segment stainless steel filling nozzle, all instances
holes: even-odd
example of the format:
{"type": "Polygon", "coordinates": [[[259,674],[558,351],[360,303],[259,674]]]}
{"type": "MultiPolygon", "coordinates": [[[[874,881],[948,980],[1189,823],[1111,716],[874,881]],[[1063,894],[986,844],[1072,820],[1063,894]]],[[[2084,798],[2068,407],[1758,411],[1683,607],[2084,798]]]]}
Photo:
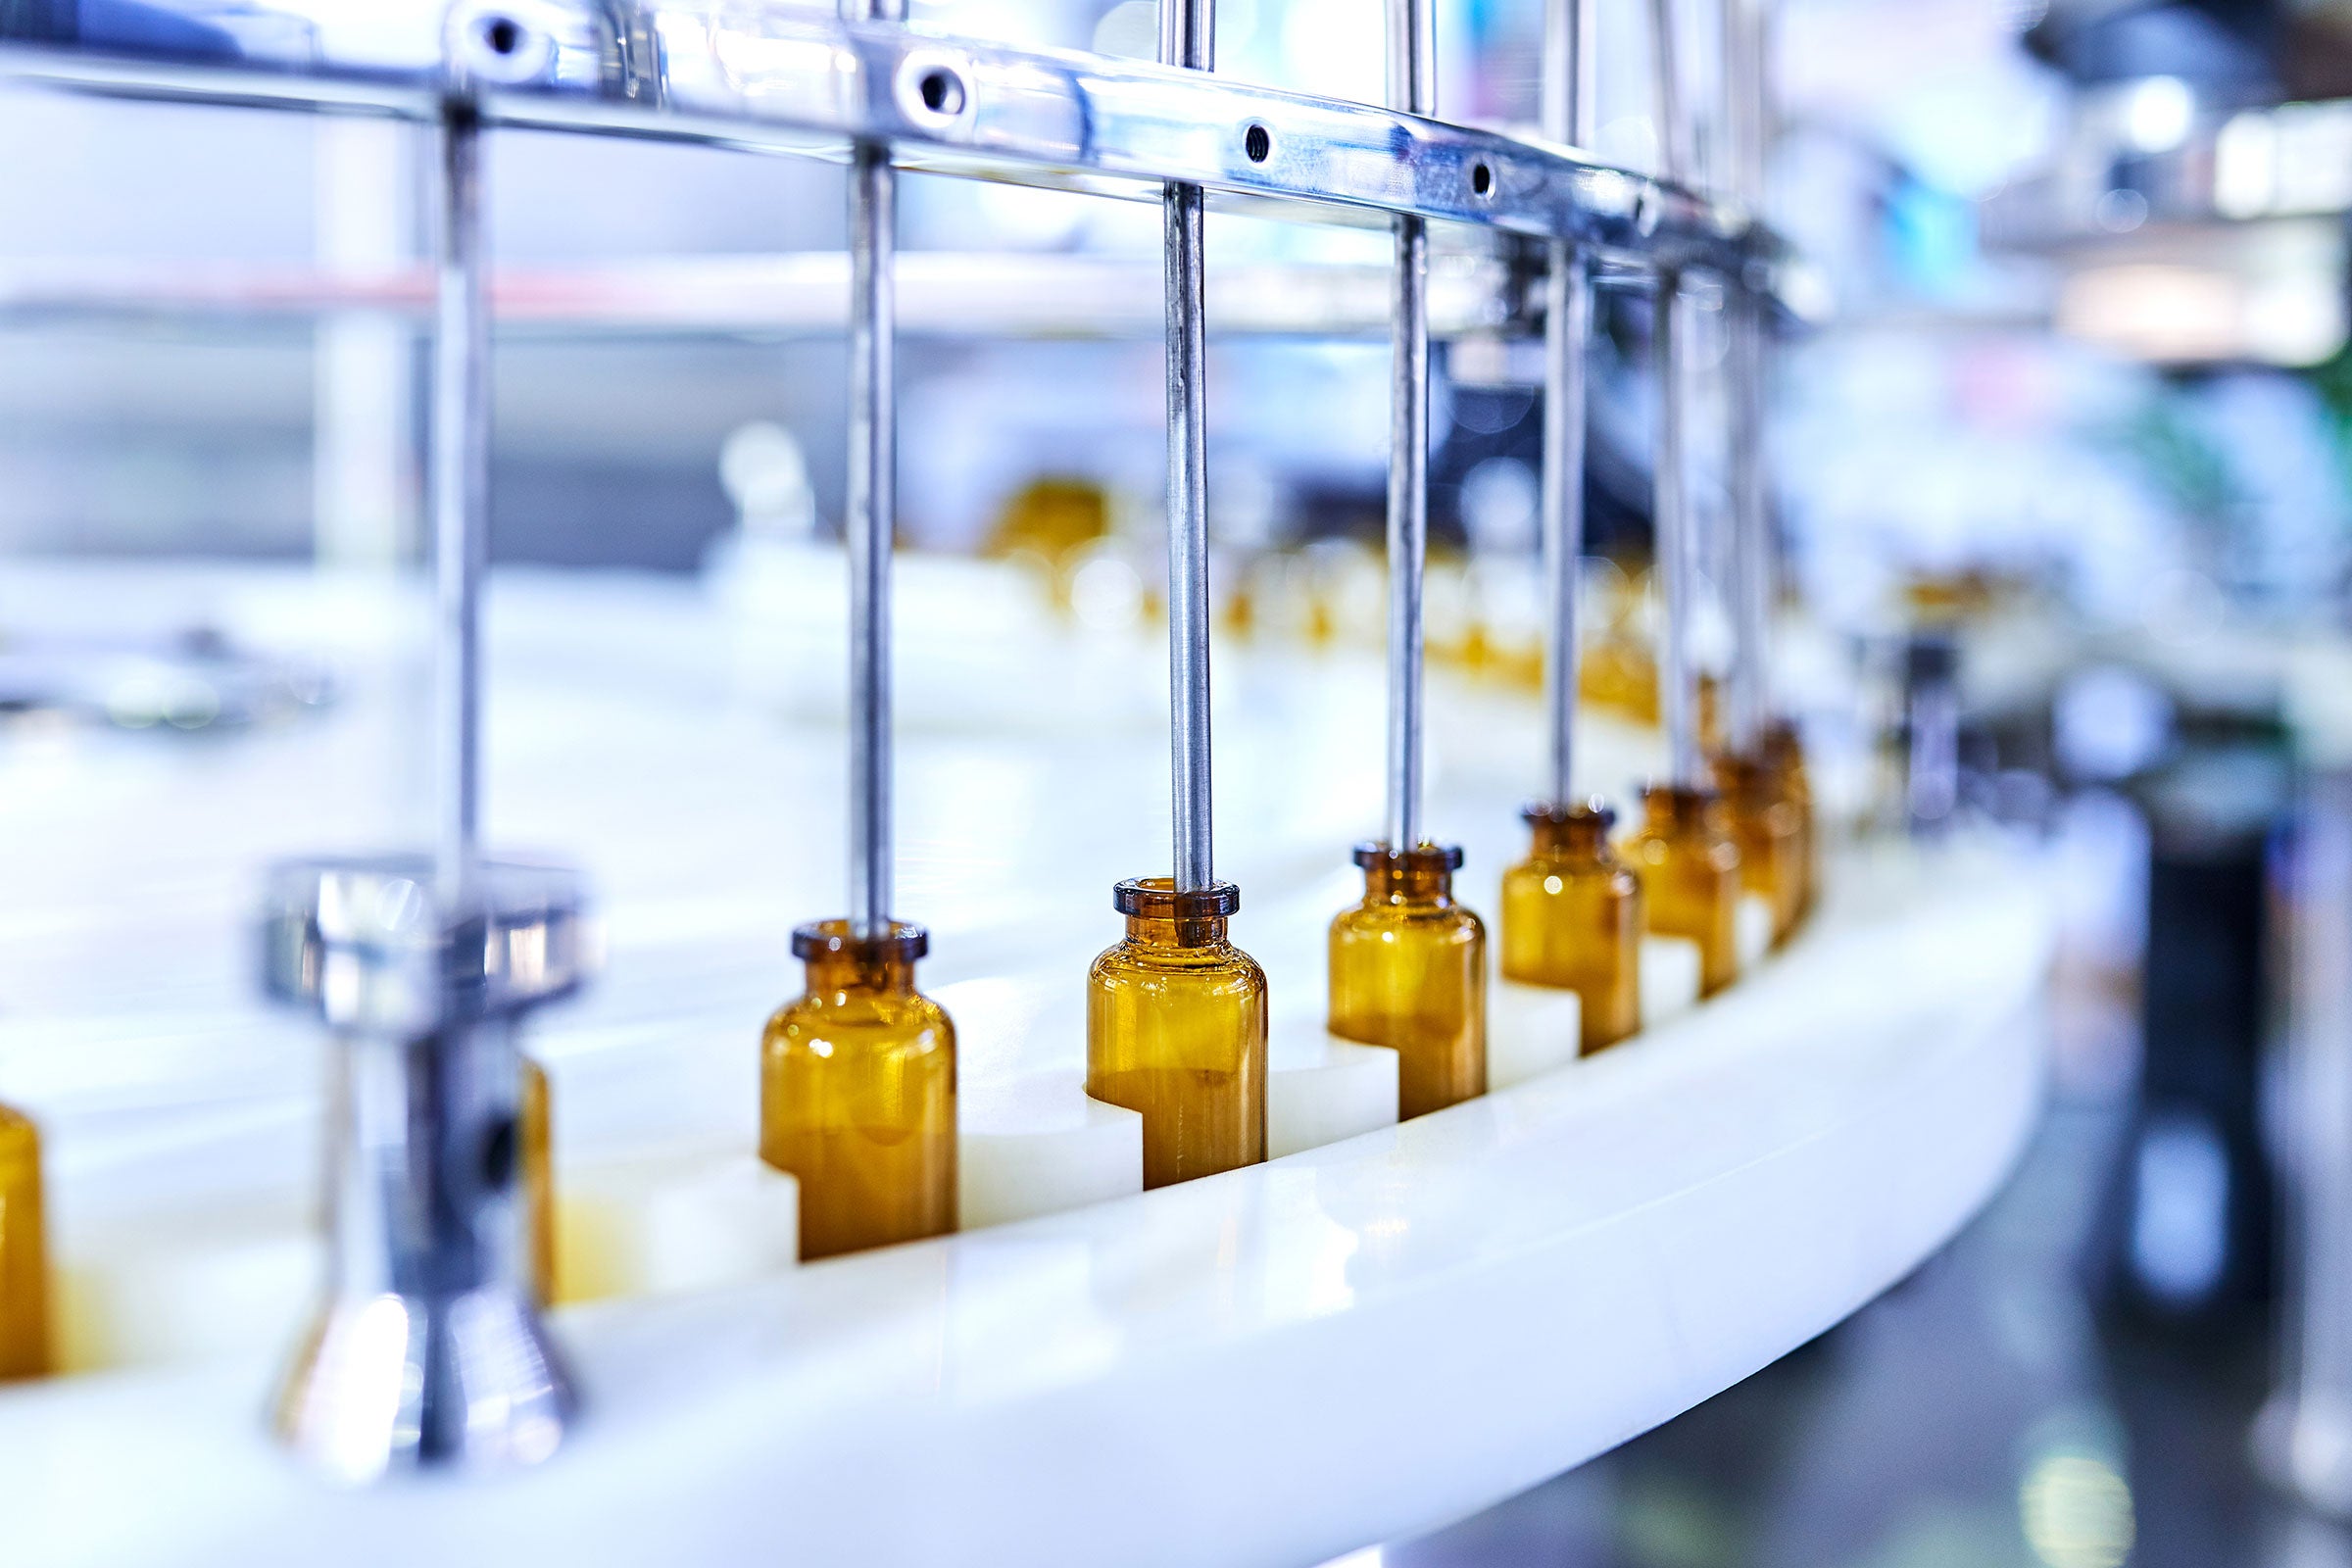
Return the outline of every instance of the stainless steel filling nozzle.
{"type": "Polygon", "coordinates": [[[554,1451],[575,1404],[570,1381],[535,1311],[518,1198],[516,1024],[526,1009],[573,991],[585,972],[588,944],[577,876],[558,867],[484,863],[469,905],[443,906],[425,857],[285,863],[272,873],[264,924],[264,985],[274,999],[318,1012],[334,1039],[325,1178],[330,1236],[324,1298],[276,1397],[275,1427],[296,1452],[338,1478],[357,1482],[425,1465],[492,1466],[533,1462],[554,1451]]]}

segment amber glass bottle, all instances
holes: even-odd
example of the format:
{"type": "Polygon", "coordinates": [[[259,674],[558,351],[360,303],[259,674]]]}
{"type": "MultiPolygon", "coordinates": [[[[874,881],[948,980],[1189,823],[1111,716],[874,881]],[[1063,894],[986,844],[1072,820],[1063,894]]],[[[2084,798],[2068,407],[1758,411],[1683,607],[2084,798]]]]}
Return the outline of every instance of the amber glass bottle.
{"type": "Polygon", "coordinates": [[[1398,1053],[1399,1119],[1409,1119],[1483,1094],[1487,1087],[1485,930],[1478,917],[1452,898],[1451,877],[1462,861],[1460,849],[1424,844],[1400,853],[1379,844],[1360,845],[1353,854],[1367,883],[1362,901],[1339,913],[1329,929],[1329,1029],[1343,1038],[1395,1049],[1398,1053]]]}
{"type": "Polygon", "coordinates": [[[1797,811],[1786,797],[1777,769],[1766,760],[1729,756],[1717,757],[1713,768],[1721,798],[1725,824],[1740,854],[1741,890],[1764,899],[1772,911],[1774,946],[1786,941],[1796,925],[1801,909],[1802,880],[1800,826],[1797,811]]]}
{"type": "Polygon", "coordinates": [[[806,964],[807,992],[768,1020],[762,1043],[760,1156],[799,1180],[801,1256],[808,1260],[953,1232],[957,1214],[956,1047],[955,1030],[945,1010],[914,989],[914,964],[928,949],[923,928],[895,921],[886,936],[857,937],[846,919],[803,925],[794,932],[793,951],[806,964]]]}
{"type": "Polygon", "coordinates": [[[1796,821],[1798,892],[1795,900],[1796,919],[1800,922],[1812,909],[1819,889],[1819,848],[1814,799],[1798,731],[1791,721],[1780,718],[1768,727],[1764,741],[1764,758],[1771,770],[1780,799],[1788,806],[1796,821]]]}
{"type": "Polygon", "coordinates": [[[1701,955],[1701,996],[1712,996],[1731,984],[1738,976],[1737,910],[1740,885],[1739,850],[1724,830],[1718,798],[1710,791],[1652,785],[1644,793],[1644,821],[1625,845],[1625,856],[1642,878],[1647,931],[1696,941],[1701,955]]]}
{"type": "Polygon", "coordinates": [[[1581,1001],[1581,1054],[1591,1054],[1637,1033],[1641,1022],[1640,944],[1643,918],[1642,883],[1609,844],[1615,812],[1596,801],[1563,809],[1532,805],[1522,814],[1534,832],[1531,855],[1506,872],[1502,887],[1501,969],[1505,978],[1518,983],[1575,990],[1581,1001]]]}
{"type": "Polygon", "coordinates": [[[518,1129],[526,1253],[530,1261],[534,1291],[541,1305],[552,1304],[556,1298],[554,1195],[551,1088],[543,1065],[526,1056],[522,1059],[518,1116],[518,1129]]]}
{"type": "Polygon", "coordinates": [[[50,1369],[48,1289],[39,1137],[31,1120],[0,1104],[0,1380],[37,1376],[50,1369]]]}
{"type": "Polygon", "coordinates": [[[1153,1188],[1261,1161],[1266,1157],[1267,1019],[1265,975],[1253,959],[1227,941],[1228,920],[1239,905],[1238,889],[1224,882],[1200,892],[1176,893],[1171,878],[1124,880],[1114,888],[1113,907],[1126,917],[1126,938],[1097,957],[1088,976],[1088,1095],[1135,1110],[1143,1117],[1143,1185],[1153,1188]]]}

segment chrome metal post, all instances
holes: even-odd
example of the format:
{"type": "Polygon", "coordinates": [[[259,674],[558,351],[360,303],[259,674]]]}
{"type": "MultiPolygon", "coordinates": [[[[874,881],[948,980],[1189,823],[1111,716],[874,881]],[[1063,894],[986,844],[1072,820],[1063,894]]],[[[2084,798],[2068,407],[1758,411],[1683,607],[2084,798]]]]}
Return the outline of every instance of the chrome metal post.
{"type": "MultiPolygon", "coordinates": [[[[1212,837],[1209,631],[1205,461],[1204,195],[1200,185],[1171,182],[1164,190],[1164,287],[1166,322],[1168,597],[1174,877],[1179,892],[1204,891],[1214,885],[1212,837]]],[[[1160,0],[1160,63],[1205,73],[1213,68],[1213,0],[1160,0]]]]}
{"type": "Polygon", "coordinates": [[[452,81],[441,126],[441,213],[432,427],[437,607],[435,843],[430,857],[292,864],[274,874],[265,931],[265,984],[275,997],[318,1012],[335,1037],[327,1177],[331,1258],[324,1300],[277,1396],[276,1430],[303,1458],[347,1481],[424,1466],[489,1466],[536,1461],[554,1451],[574,1407],[574,1392],[535,1308],[517,1203],[519,1064],[513,1034],[522,1010],[570,990],[581,977],[577,882],[560,869],[483,865],[479,850],[480,587],[485,552],[489,405],[480,217],[480,122],[466,88],[469,48],[501,55],[507,34],[463,11],[452,16],[452,81]]]}
{"type": "MultiPolygon", "coordinates": [[[[1428,467],[1430,425],[1427,223],[1421,217],[1400,214],[1395,220],[1395,274],[1393,287],[1391,444],[1387,505],[1388,605],[1387,844],[1392,851],[1406,852],[1422,844],[1424,592],[1428,522],[1428,467]]],[[[1430,0],[1386,0],[1388,107],[1416,116],[1435,110],[1434,34],[1430,0]]]]}
{"type": "MultiPolygon", "coordinates": [[[[1771,517],[1764,435],[1764,412],[1768,322],[1764,299],[1744,275],[1735,275],[1727,296],[1727,367],[1730,418],[1728,462],[1732,509],[1731,592],[1736,644],[1728,690],[1727,739],[1734,754],[1752,758],[1760,753],[1770,712],[1771,517]]],[[[1734,197],[1752,215],[1761,210],[1767,124],[1764,0],[1723,0],[1725,116],[1734,197]]]]}
{"type": "MultiPolygon", "coordinates": [[[[860,935],[879,936],[891,931],[893,858],[892,809],[891,570],[895,528],[895,172],[888,144],[860,140],[854,148],[850,172],[849,235],[852,260],[849,437],[846,540],[850,570],[850,895],[852,922],[860,935]]],[[[845,0],[845,16],[851,21],[896,21],[904,17],[904,0],[845,0]]]]}
{"type": "MultiPolygon", "coordinates": [[[[1697,732],[1697,696],[1690,653],[1697,570],[1695,531],[1687,494],[1684,442],[1686,336],[1679,270],[1662,265],[1657,271],[1652,346],[1658,398],[1658,425],[1653,479],[1654,552],[1665,611],[1656,642],[1661,719],[1668,740],[1670,784],[1683,789],[1704,788],[1707,779],[1697,732]]],[[[1687,167],[1672,0],[1650,0],[1656,84],[1655,101],[1661,161],[1667,180],[1680,183],[1687,167]]]]}
{"type": "MultiPolygon", "coordinates": [[[[1573,751],[1581,666],[1578,615],[1585,521],[1584,505],[1588,365],[1593,299],[1590,267],[1573,242],[1550,240],[1545,287],[1545,373],[1541,521],[1547,604],[1546,708],[1549,718],[1549,805],[1563,810],[1573,799],[1573,751]]],[[[1585,148],[1595,137],[1596,100],[1595,0],[1550,0],[1546,7],[1542,84],[1542,127],[1546,139],[1585,148]]]]}
{"type": "Polygon", "coordinates": [[[453,98],[441,123],[436,321],[433,355],[431,475],[436,596],[435,709],[436,787],[435,893],[445,908],[456,909],[466,904],[479,852],[480,651],[478,599],[486,555],[488,473],[488,327],[481,248],[480,123],[472,104],[453,98]]]}

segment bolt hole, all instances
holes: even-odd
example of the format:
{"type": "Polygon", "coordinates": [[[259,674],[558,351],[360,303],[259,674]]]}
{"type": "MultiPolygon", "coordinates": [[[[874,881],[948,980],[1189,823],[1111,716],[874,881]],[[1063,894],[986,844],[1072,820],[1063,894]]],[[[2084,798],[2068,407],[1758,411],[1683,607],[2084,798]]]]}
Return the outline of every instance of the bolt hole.
{"type": "Polygon", "coordinates": [[[1266,162],[1271,152],[1271,136],[1267,127],[1260,123],[1250,123],[1245,131],[1244,149],[1250,161],[1258,164],[1266,162]]]}
{"type": "Polygon", "coordinates": [[[918,96],[925,109],[936,115],[952,117],[962,113],[965,97],[963,84],[954,72],[941,68],[935,68],[923,73],[916,83],[918,96]]]}
{"type": "Polygon", "coordinates": [[[483,28],[483,40],[491,52],[502,57],[511,57],[519,49],[523,36],[523,28],[514,20],[505,16],[488,20],[483,28]]]}
{"type": "Polygon", "coordinates": [[[1492,170],[1488,164],[1482,161],[1475,164],[1471,170],[1470,180],[1471,189],[1476,196],[1483,198],[1488,196],[1492,193],[1494,178],[1492,170]]]}

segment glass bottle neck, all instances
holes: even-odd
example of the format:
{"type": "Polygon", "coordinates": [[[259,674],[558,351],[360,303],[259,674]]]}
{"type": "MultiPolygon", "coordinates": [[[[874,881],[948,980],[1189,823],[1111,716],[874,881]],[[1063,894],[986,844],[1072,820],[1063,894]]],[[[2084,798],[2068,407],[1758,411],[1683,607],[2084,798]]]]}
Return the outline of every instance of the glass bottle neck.
{"type": "Polygon", "coordinates": [[[1228,920],[1220,915],[1179,919],[1172,916],[1130,914],[1125,917],[1127,943],[1147,948],[1171,952],[1222,948],[1228,943],[1228,920]]]}
{"type": "Polygon", "coordinates": [[[914,958],[898,953],[859,953],[855,948],[813,955],[805,959],[807,988],[810,993],[857,992],[881,995],[909,996],[914,992],[914,958]]]}
{"type": "Polygon", "coordinates": [[[1393,861],[1365,866],[1366,901],[1412,906],[1443,906],[1451,903],[1451,872],[1442,866],[1402,864],[1393,861]]]}
{"type": "Polygon", "coordinates": [[[1652,832],[1686,832],[1712,829],[1719,798],[1711,791],[1653,785],[1644,794],[1645,827],[1652,832]]]}
{"type": "Polygon", "coordinates": [[[1567,817],[1532,816],[1532,853],[1537,858],[1587,861],[1598,859],[1607,848],[1608,818],[1596,812],[1581,812],[1567,817]]]}

